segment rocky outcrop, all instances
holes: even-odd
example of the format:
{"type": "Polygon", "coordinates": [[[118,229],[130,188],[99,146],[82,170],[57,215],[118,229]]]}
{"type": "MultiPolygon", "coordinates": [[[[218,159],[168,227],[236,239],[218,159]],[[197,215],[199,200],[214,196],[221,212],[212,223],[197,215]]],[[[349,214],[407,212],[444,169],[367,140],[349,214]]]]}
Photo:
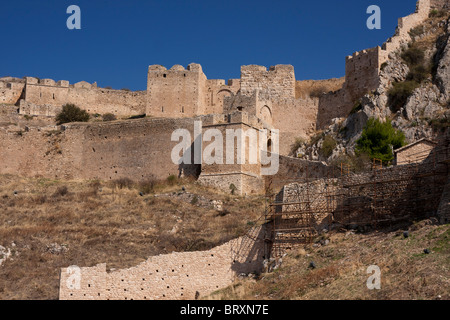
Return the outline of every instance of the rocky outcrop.
{"type": "Polygon", "coordinates": [[[398,110],[393,110],[389,96],[389,92],[394,83],[409,81],[412,70],[404,60],[401,55],[409,47],[403,46],[399,50],[389,53],[389,59],[381,66],[378,88],[372,92],[361,97],[347,117],[334,119],[331,125],[320,133],[320,138],[314,137],[311,142],[300,148],[300,152],[312,160],[330,161],[342,154],[353,154],[356,144],[368,119],[372,118],[385,119],[390,119],[394,127],[401,130],[405,135],[407,141],[411,143],[423,138],[434,139],[449,125],[450,113],[450,20],[429,19],[422,27],[421,31],[412,37],[424,52],[425,68],[430,63],[432,69],[427,78],[417,85],[416,89],[411,92],[405,104],[398,110]],[[336,141],[336,145],[332,153],[326,157],[320,152],[326,136],[330,136],[336,141]]]}
{"type": "Polygon", "coordinates": [[[443,52],[439,56],[439,61],[436,73],[436,80],[442,93],[448,98],[450,98],[450,35],[450,23],[448,23],[447,30],[447,34],[444,40],[445,46],[443,52]]]}

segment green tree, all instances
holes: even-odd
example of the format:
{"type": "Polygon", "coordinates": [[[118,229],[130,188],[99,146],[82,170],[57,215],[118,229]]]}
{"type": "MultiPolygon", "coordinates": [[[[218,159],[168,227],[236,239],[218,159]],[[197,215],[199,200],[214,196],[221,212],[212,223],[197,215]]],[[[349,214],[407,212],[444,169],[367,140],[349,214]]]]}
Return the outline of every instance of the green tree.
{"type": "Polygon", "coordinates": [[[387,120],[384,123],[377,119],[371,118],[368,121],[362,133],[361,138],[357,140],[356,147],[356,154],[367,154],[370,158],[382,160],[384,164],[386,164],[394,159],[394,155],[392,151],[406,145],[406,138],[402,131],[393,128],[391,122],[387,120]]]}
{"type": "Polygon", "coordinates": [[[86,111],[81,109],[75,105],[73,104],[67,104],[62,107],[62,111],[56,116],[56,121],[58,125],[65,124],[63,123],[78,122],[85,122],[89,121],[90,116],[86,111]]]}

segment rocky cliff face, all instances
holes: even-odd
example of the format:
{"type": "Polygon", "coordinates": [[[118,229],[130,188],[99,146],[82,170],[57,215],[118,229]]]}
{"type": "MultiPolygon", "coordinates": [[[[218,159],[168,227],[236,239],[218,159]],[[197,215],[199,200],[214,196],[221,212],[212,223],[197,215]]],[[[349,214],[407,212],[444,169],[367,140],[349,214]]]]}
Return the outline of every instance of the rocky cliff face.
{"type": "Polygon", "coordinates": [[[396,52],[390,54],[388,61],[382,65],[379,80],[379,87],[374,91],[360,98],[349,115],[345,118],[334,119],[332,124],[325,130],[317,134],[310,142],[304,144],[297,150],[311,160],[326,160],[331,161],[345,154],[354,154],[356,142],[359,138],[366,123],[369,118],[387,119],[392,122],[394,127],[403,131],[409,144],[423,138],[436,139],[446,130],[450,123],[450,23],[449,12],[445,11],[445,17],[432,17],[422,25],[410,32],[413,41],[396,52]],[[394,108],[392,101],[392,89],[396,84],[407,83],[413,86],[404,103],[400,107],[394,108]],[[423,53],[423,62],[420,68],[411,65],[405,57],[405,52],[412,47],[423,53]],[[419,69],[420,80],[416,82],[417,74],[419,69]],[[331,146],[332,150],[328,150],[331,146]]]}

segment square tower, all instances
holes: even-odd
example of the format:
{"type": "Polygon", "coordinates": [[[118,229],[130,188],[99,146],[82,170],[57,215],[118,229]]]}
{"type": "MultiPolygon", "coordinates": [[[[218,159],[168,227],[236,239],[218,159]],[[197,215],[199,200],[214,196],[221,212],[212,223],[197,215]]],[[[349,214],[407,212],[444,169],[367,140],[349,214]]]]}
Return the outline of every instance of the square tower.
{"type": "Polygon", "coordinates": [[[180,65],[175,65],[169,70],[160,65],[153,65],[149,67],[148,73],[147,96],[147,103],[146,112],[147,116],[178,118],[189,117],[204,114],[205,104],[206,77],[202,70],[202,67],[198,64],[189,64],[186,69],[180,65]]]}

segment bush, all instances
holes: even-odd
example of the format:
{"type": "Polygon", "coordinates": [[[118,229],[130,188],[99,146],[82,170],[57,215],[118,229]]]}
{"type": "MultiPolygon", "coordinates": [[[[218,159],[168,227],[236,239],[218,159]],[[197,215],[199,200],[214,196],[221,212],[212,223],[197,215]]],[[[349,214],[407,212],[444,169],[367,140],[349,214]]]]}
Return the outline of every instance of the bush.
{"type": "Polygon", "coordinates": [[[128,119],[132,120],[133,119],[141,119],[146,117],[146,114],[142,114],[140,115],[135,115],[128,118],[128,119]]]}
{"type": "Polygon", "coordinates": [[[157,181],[154,177],[152,177],[140,182],[138,187],[140,192],[146,195],[154,192],[157,181]]]}
{"type": "Polygon", "coordinates": [[[410,68],[424,63],[425,57],[425,55],[424,50],[414,46],[410,46],[407,50],[403,52],[401,56],[403,60],[407,63],[410,68]]]}
{"type": "Polygon", "coordinates": [[[296,153],[299,148],[303,146],[305,142],[303,138],[299,137],[298,136],[295,140],[295,141],[291,146],[291,155],[296,156],[296,153]]]}
{"type": "Polygon", "coordinates": [[[324,138],[323,142],[321,150],[320,148],[320,153],[323,157],[328,158],[332,155],[333,151],[337,145],[337,143],[335,139],[332,136],[328,135],[324,138]]]}
{"type": "Polygon", "coordinates": [[[121,178],[111,181],[113,187],[120,189],[124,189],[125,188],[129,189],[133,188],[134,184],[134,182],[129,178],[121,178]]]}
{"type": "Polygon", "coordinates": [[[429,16],[431,18],[438,17],[436,18],[441,18],[445,16],[445,11],[441,10],[434,9],[430,11],[429,16]]]}
{"type": "Polygon", "coordinates": [[[369,170],[372,166],[372,162],[369,155],[366,153],[362,152],[355,155],[346,155],[348,154],[342,155],[342,154],[337,158],[333,160],[330,164],[330,166],[334,166],[338,169],[338,173],[341,168],[341,163],[349,167],[352,172],[359,173],[369,170]]]}
{"type": "Polygon", "coordinates": [[[56,121],[58,125],[66,123],[75,122],[85,122],[89,121],[90,117],[88,113],[84,110],[80,109],[80,108],[73,104],[67,104],[63,106],[62,110],[56,117],[56,121]]]}
{"type": "Polygon", "coordinates": [[[429,77],[431,70],[423,65],[419,65],[412,67],[408,75],[407,76],[407,80],[410,81],[414,81],[418,83],[419,84],[429,77]]]}
{"type": "Polygon", "coordinates": [[[104,122],[105,121],[113,121],[117,120],[116,116],[114,114],[110,113],[107,113],[102,116],[104,122]]]}
{"type": "Polygon", "coordinates": [[[385,164],[394,159],[393,150],[403,147],[406,143],[405,135],[399,130],[393,128],[391,122],[386,119],[386,122],[382,122],[378,119],[371,118],[368,121],[362,133],[361,138],[357,140],[356,147],[356,151],[357,155],[365,154],[369,155],[371,159],[380,159],[385,164]]]}
{"type": "Polygon", "coordinates": [[[231,191],[232,196],[233,195],[234,195],[237,189],[237,188],[232,182],[232,185],[231,183],[229,187],[231,191]]]}
{"type": "Polygon", "coordinates": [[[313,137],[312,136],[308,145],[311,146],[313,146],[317,144],[321,139],[325,137],[325,134],[322,132],[320,132],[316,134],[313,137]]]}
{"type": "Polygon", "coordinates": [[[190,205],[196,205],[198,202],[198,197],[199,196],[195,195],[194,196],[192,199],[190,203],[192,204],[190,205]]]}
{"type": "Polygon", "coordinates": [[[170,175],[167,179],[167,181],[169,184],[170,185],[174,185],[176,183],[177,177],[174,175],[170,175]]]}
{"type": "Polygon", "coordinates": [[[421,35],[424,34],[425,31],[424,26],[418,26],[414,28],[413,28],[409,31],[409,35],[413,38],[421,35]]]}
{"type": "Polygon", "coordinates": [[[324,86],[320,86],[312,89],[309,94],[311,98],[320,98],[320,97],[330,91],[324,86]]]}
{"type": "Polygon", "coordinates": [[[391,106],[392,111],[396,112],[402,108],[406,104],[407,100],[411,95],[415,89],[419,87],[419,83],[415,81],[409,80],[410,81],[400,82],[394,83],[392,88],[388,92],[389,103],[391,106]]]}
{"type": "Polygon", "coordinates": [[[446,129],[450,127],[450,119],[446,118],[448,117],[445,117],[441,118],[430,119],[428,122],[428,124],[434,129],[432,130],[444,132],[446,129]]]}
{"type": "Polygon", "coordinates": [[[59,186],[53,195],[55,197],[59,196],[62,197],[67,195],[68,194],[68,190],[67,186],[61,186],[60,188],[59,186]]]}

